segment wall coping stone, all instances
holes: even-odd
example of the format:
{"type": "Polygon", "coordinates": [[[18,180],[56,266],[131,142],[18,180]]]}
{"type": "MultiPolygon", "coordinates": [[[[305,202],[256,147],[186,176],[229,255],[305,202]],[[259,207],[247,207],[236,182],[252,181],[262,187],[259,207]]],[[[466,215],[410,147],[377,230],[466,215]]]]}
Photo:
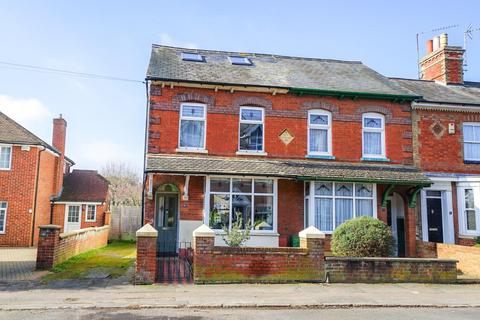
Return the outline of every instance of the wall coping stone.
{"type": "Polygon", "coordinates": [[[61,229],[61,226],[52,224],[48,224],[50,225],[42,225],[38,227],[41,229],[61,229]]]}
{"type": "Polygon", "coordinates": [[[98,227],[90,227],[72,231],[64,233],[62,233],[58,236],[62,239],[74,236],[92,231],[98,232],[106,229],[108,229],[111,227],[108,225],[104,225],[106,226],[98,227]]]}
{"type": "Polygon", "coordinates": [[[434,262],[443,263],[447,262],[452,263],[457,263],[459,260],[452,259],[448,259],[426,258],[410,258],[388,257],[343,257],[329,256],[324,258],[325,260],[332,261],[370,261],[374,262],[376,261],[395,262],[411,262],[415,263],[434,262]]]}
{"type": "Polygon", "coordinates": [[[150,224],[148,223],[143,226],[143,227],[136,231],[136,237],[158,237],[158,231],[150,224]]]}
{"type": "Polygon", "coordinates": [[[205,224],[203,224],[197,228],[193,231],[193,237],[215,237],[215,232],[205,224]]]}
{"type": "Polygon", "coordinates": [[[324,239],[325,237],[325,233],[321,232],[320,230],[313,226],[309,226],[309,227],[299,232],[299,237],[301,238],[305,238],[314,239],[312,238],[320,239],[324,239]]]}

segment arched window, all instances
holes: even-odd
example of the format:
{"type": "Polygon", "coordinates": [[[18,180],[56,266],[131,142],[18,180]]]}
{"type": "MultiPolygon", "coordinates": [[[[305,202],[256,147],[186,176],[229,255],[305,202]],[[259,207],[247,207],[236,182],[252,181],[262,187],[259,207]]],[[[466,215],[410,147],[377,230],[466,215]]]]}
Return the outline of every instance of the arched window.
{"type": "Polygon", "coordinates": [[[365,113],[362,117],[362,153],[363,158],[374,158],[381,159],[386,158],[385,137],[385,118],[383,115],[376,113],[365,113]]]}
{"type": "Polygon", "coordinates": [[[327,111],[323,110],[310,110],[308,113],[308,155],[323,155],[332,156],[332,144],[331,121],[331,113],[327,111]]]}

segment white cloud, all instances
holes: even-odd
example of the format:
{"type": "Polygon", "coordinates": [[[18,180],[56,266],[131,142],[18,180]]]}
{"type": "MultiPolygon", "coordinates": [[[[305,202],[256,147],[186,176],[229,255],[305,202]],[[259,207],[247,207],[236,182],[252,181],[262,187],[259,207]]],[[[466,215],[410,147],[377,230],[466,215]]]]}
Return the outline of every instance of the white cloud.
{"type": "Polygon", "coordinates": [[[163,45],[188,48],[195,49],[199,47],[195,44],[196,43],[179,41],[173,38],[170,34],[166,33],[161,33],[160,36],[160,43],[163,45]]]}
{"type": "Polygon", "coordinates": [[[16,98],[5,95],[0,95],[0,111],[4,113],[8,116],[16,121],[28,129],[32,130],[31,127],[39,127],[45,120],[49,120],[51,118],[51,114],[49,110],[45,107],[43,103],[37,99],[33,98],[16,98]]]}

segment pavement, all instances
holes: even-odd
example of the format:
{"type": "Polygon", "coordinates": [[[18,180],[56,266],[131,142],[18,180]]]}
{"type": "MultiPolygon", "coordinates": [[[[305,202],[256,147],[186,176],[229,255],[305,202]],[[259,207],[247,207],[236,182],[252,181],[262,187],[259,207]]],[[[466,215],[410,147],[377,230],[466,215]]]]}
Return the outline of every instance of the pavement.
{"type": "Polygon", "coordinates": [[[50,287],[40,286],[28,287],[0,285],[0,312],[10,311],[41,310],[107,310],[180,309],[184,308],[199,309],[254,308],[300,309],[305,308],[321,309],[338,308],[366,308],[371,307],[392,308],[396,307],[445,308],[480,308],[480,285],[476,284],[467,285],[415,284],[289,284],[267,285],[263,284],[223,285],[159,285],[143,286],[123,285],[96,286],[92,283],[88,286],[50,287]]]}
{"type": "Polygon", "coordinates": [[[36,256],[37,252],[36,248],[14,248],[0,247],[0,282],[24,281],[37,279],[45,274],[45,272],[39,272],[35,271],[36,256]]]}

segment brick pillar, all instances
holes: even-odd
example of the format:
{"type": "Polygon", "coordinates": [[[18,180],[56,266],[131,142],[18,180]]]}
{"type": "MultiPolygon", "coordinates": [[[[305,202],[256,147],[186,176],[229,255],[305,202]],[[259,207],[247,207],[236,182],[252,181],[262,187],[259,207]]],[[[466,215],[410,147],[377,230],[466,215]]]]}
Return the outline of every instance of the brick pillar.
{"type": "Polygon", "coordinates": [[[193,231],[193,236],[194,244],[193,242],[194,252],[194,263],[193,267],[194,273],[194,282],[198,283],[207,282],[212,270],[214,266],[214,262],[212,258],[212,255],[214,247],[215,236],[215,232],[206,225],[204,224],[193,231]]]}
{"type": "Polygon", "coordinates": [[[110,225],[111,223],[111,213],[110,211],[106,211],[104,214],[104,225],[110,225]]]}
{"type": "Polygon", "coordinates": [[[136,232],[137,242],[137,253],[135,277],[136,283],[147,284],[155,283],[158,269],[157,260],[157,242],[158,232],[151,224],[146,224],[136,232]]]}
{"type": "Polygon", "coordinates": [[[310,267],[305,270],[310,270],[310,275],[311,279],[305,279],[311,281],[323,281],[325,278],[325,258],[324,254],[325,240],[325,234],[316,228],[311,226],[299,232],[300,243],[300,247],[308,250],[308,255],[310,267]]]}
{"type": "Polygon", "coordinates": [[[55,262],[55,257],[59,242],[59,238],[60,232],[61,227],[57,225],[44,225],[39,227],[40,231],[39,234],[39,238],[37,250],[36,267],[37,270],[49,270],[54,266],[55,262]]]}
{"type": "Polygon", "coordinates": [[[406,253],[406,257],[416,257],[416,217],[415,219],[416,209],[414,208],[410,208],[408,205],[408,201],[405,201],[406,210],[405,221],[405,231],[406,253]]]}

